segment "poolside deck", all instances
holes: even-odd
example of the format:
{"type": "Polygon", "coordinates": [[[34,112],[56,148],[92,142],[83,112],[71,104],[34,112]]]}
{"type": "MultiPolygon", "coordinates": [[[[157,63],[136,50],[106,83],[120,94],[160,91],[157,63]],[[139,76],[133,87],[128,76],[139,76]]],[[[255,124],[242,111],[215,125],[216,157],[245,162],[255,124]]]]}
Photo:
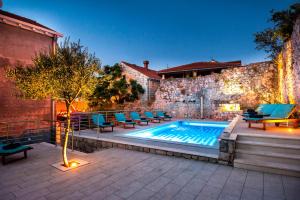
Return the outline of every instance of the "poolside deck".
{"type": "Polygon", "coordinates": [[[10,200],[11,199],[20,199],[24,200],[33,199],[50,200],[55,199],[90,200],[94,199],[101,200],[122,200],[126,199],[137,200],[157,200],[162,199],[166,200],[170,199],[179,200],[214,200],[228,199],[237,200],[241,199],[245,200],[250,199],[295,200],[299,198],[300,179],[292,177],[271,174],[238,169],[227,166],[180,158],[170,157],[112,148],[90,154],[76,153],[78,152],[69,153],[70,158],[79,158],[90,162],[91,163],[76,169],[65,172],[59,171],[50,165],[61,160],[61,154],[60,149],[48,144],[42,144],[33,145],[35,149],[31,151],[27,160],[22,160],[4,166],[0,165],[0,199],[10,200]]]}
{"type": "MultiPolygon", "coordinates": [[[[194,155],[199,156],[199,159],[203,160],[207,158],[216,159],[211,162],[215,162],[219,155],[219,150],[214,148],[207,148],[193,145],[185,144],[187,145],[166,142],[162,141],[157,141],[125,137],[122,137],[123,134],[134,131],[141,130],[153,127],[172,122],[164,121],[161,123],[151,123],[147,126],[143,126],[137,125],[136,128],[131,128],[125,129],[121,127],[115,127],[114,132],[107,132],[101,133],[95,129],[88,129],[75,132],[75,136],[82,138],[91,139],[95,140],[108,142],[125,145],[139,146],[140,147],[161,150],[167,152],[177,152],[189,156],[194,155]]],[[[255,124],[254,127],[256,128],[248,128],[248,124],[243,121],[244,120],[239,120],[232,132],[238,135],[248,134],[252,135],[252,134],[265,136],[266,135],[270,136],[294,138],[300,139],[300,128],[296,129],[289,127],[282,126],[278,127],[272,124],[268,125],[267,131],[262,130],[262,124],[255,124]]],[[[183,119],[175,119],[172,121],[181,120],[183,119]]],[[[109,130],[109,128],[106,129],[109,130]]]]}
{"type": "Polygon", "coordinates": [[[286,138],[284,137],[291,138],[300,138],[300,127],[295,129],[290,126],[280,125],[282,126],[276,127],[275,124],[267,124],[267,130],[264,131],[262,128],[262,124],[260,123],[256,123],[258,124],[253,123],[251,128],[248,128],[248,123],[244,122],[243,120],[239,120],[233,132],[233,133],[240,134],[253,134],[274,136],[281,137],[286,138]]]}

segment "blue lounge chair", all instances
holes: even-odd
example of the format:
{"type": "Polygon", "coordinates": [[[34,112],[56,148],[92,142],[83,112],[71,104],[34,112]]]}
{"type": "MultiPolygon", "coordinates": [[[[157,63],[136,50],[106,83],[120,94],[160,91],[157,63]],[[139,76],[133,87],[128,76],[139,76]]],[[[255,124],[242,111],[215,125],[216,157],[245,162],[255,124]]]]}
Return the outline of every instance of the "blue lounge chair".
{"type": "Polygon", "coordinates": [[[271,114],[280,104],[260,104],[255,111],[250,112],[246,112],[241,116],[248,117],[253,116],[257,116],[261,117],[270,116],[271,114]]]}
{"type": "Polygon", "coordinates": [[[145,118],[141,118],[139,114],[140,113],[135,112],[131,112],[130,115],[131,119],[139,124],[144,123],[146,123],[148,126],[149,120],[145,118]]]}
{"type": "Polygon", "coordinates": [[[157,111],[156,113],[158,117],[164,120],[171,120],[172,118],[172,117],[168,115],[161,111],[157,111]]]}
{"type": "Polygon", "coordinates": [[[248,122],[248,127],[251,128],[251,124],[254,122],[255,123],[263,123],[263,129],[266,130],[266,124],[269,123],[275,123],[276,126],[279,126],[280,123],[292,123],[294,128],[297,128],[298,126],[299,121],[300,120],[291,118],[292,114],[294,113],[296,109],[296,105],[294,104],[268,104],[270,105],[274,105],[274,107],[270,106],[268,111],[273,110],[269,116],[263,117],[259,116],[259,117],[252,116],[254,117],[248,117],[244,119],[248,122]]]}
{"type": "Polygon", "coordinates": [[[156,122],[160,123],[161,119],[161,118],[158,117],[153,115],[153,113],[149,111],[145,111],[147,112],[144,112],[146,118],[152,122],[156,122]]]}
{"type": "Polygon", "coordinates": [[[116,113],[114,114],[117,121],[119,123],[123,124],[124,128],[126,128],[126,125],[132,125],[134,129],[136,123],[137,122],[135,122],[132,120],[130,120],[126,119],[125,114],[123,113],[116,113]]]}
{"type": "Polygon", "coordinates": [[[110,127],[111,127],[111,131],[113,132],[114,124],[111,122],[106,122],[103,115],[101,114],[93,114],[92,116],[92,120],[94,124],[100,128],[100,132],[101,132],[105,129],[103,128],[110,127]]]}
{"type": "Polygon", "coordinates": [[[24,157],[26,160],[27,156],[27,151],[33,149],[33,147],[27,145],[13,144],[1,144],[0,142],[0,156],[2,156],[2,164],[5,165],[6,163],[6,157],[11,155],[19,153],[24,152],[24,157]]]}

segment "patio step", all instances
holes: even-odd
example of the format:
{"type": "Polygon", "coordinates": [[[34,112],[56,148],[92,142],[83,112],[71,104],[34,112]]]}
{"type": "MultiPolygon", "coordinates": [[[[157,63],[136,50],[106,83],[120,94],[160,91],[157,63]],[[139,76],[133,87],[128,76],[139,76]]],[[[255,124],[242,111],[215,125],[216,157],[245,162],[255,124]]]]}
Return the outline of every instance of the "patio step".
{"type": "Polygon", "coordinates": [[[258,160],[240,159],[235,159],[234,162],[234,167],[239,168],[251,170],[266,172],[270,173],[274,173],[278,174],[291,176],[300,177],[300,166],[298,165],[294,165],[281,163],[277,163],[258,160]]]}
{"type": "Polygon", "coordinates": [[[236,152],[236,158],[239,159],[244,159],[262,161],[278,163],[282,163],[294,165],[298,165],[300,170],[300,155],[296,154],[279,153],[275,152],[266,151],[250,150],[245,150],[237,149],[236,152]]]}
{"type": "Polygon", "coordinates": [[[300,137],[285,136],[269,135],[265,134],[239,134],[238,136],[238,140],[241,141],[247,141],[260,142],[274,144],[294,145],[296,145],[300,146],[300,137]]]}
{"type": "Polygon", "coordinates": [[[283,153],[290,154],[300,154],[300,145],[291,145],[285,144],[285,145],[273,143],[260,142],[248,141],[240,141],[238,140],[236,144],[237,145],[237,149],[244,150],[249,150],[265,152],[283,153]]]}
{"type": "Polygon", "coordinates": [[[283,136],[277,136],[252,134],[241,134],[243,135],[238,135],[236,143],[236,151],[234,163],[234,167],[261,171],[287,175],[298,176],[300,177],[300,138],[295,138],[283,136]]]}

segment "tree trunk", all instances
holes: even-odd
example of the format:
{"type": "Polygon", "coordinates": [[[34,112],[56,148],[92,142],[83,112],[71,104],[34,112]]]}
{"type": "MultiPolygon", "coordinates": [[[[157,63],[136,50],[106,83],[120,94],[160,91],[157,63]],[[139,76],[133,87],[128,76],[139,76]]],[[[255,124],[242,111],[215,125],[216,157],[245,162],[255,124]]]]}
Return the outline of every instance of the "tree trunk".
{"type": "Polygon", "coordinates": [[[69,167],[69,163],[67,157],[67,152],[68,140],[70,129],[70,123],[71,125],[70,116],[70,103],[66,102],[67,116],[67,126],[65,132],[65,136],[64,145],[62,151],[63,160],[64,164],[65,167],[69,167]]]}

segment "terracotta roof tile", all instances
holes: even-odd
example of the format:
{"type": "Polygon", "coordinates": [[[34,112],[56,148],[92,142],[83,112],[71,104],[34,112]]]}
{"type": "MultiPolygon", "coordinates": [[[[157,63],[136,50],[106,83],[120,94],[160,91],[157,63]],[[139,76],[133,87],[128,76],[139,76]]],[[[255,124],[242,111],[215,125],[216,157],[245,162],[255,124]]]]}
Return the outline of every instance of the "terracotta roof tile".
{"type": "Polygon", "coordinates": [[[125,64],[127,66],[131,67],[131,68],[136,70],[137,71],[138,71],[146,76],[150,78],[156,79],[160,79],[162,78],[158,75],[157,71],[149,69],[143,68],[145,67],[138,66],[134,64],[132,64],[122,61],[121,63],[125,64]]]}
{"type": "Polygon", "coordinates": [[[241,61],[220,62],[213,61],[209,62],[197,62],[189,64],[178,66],[158,71],[159,74],[175,72],[187,71],[198,70],[208,70],[219,69],[223,69],[233,67],[237,67],[241,66],[241,61]]]}

